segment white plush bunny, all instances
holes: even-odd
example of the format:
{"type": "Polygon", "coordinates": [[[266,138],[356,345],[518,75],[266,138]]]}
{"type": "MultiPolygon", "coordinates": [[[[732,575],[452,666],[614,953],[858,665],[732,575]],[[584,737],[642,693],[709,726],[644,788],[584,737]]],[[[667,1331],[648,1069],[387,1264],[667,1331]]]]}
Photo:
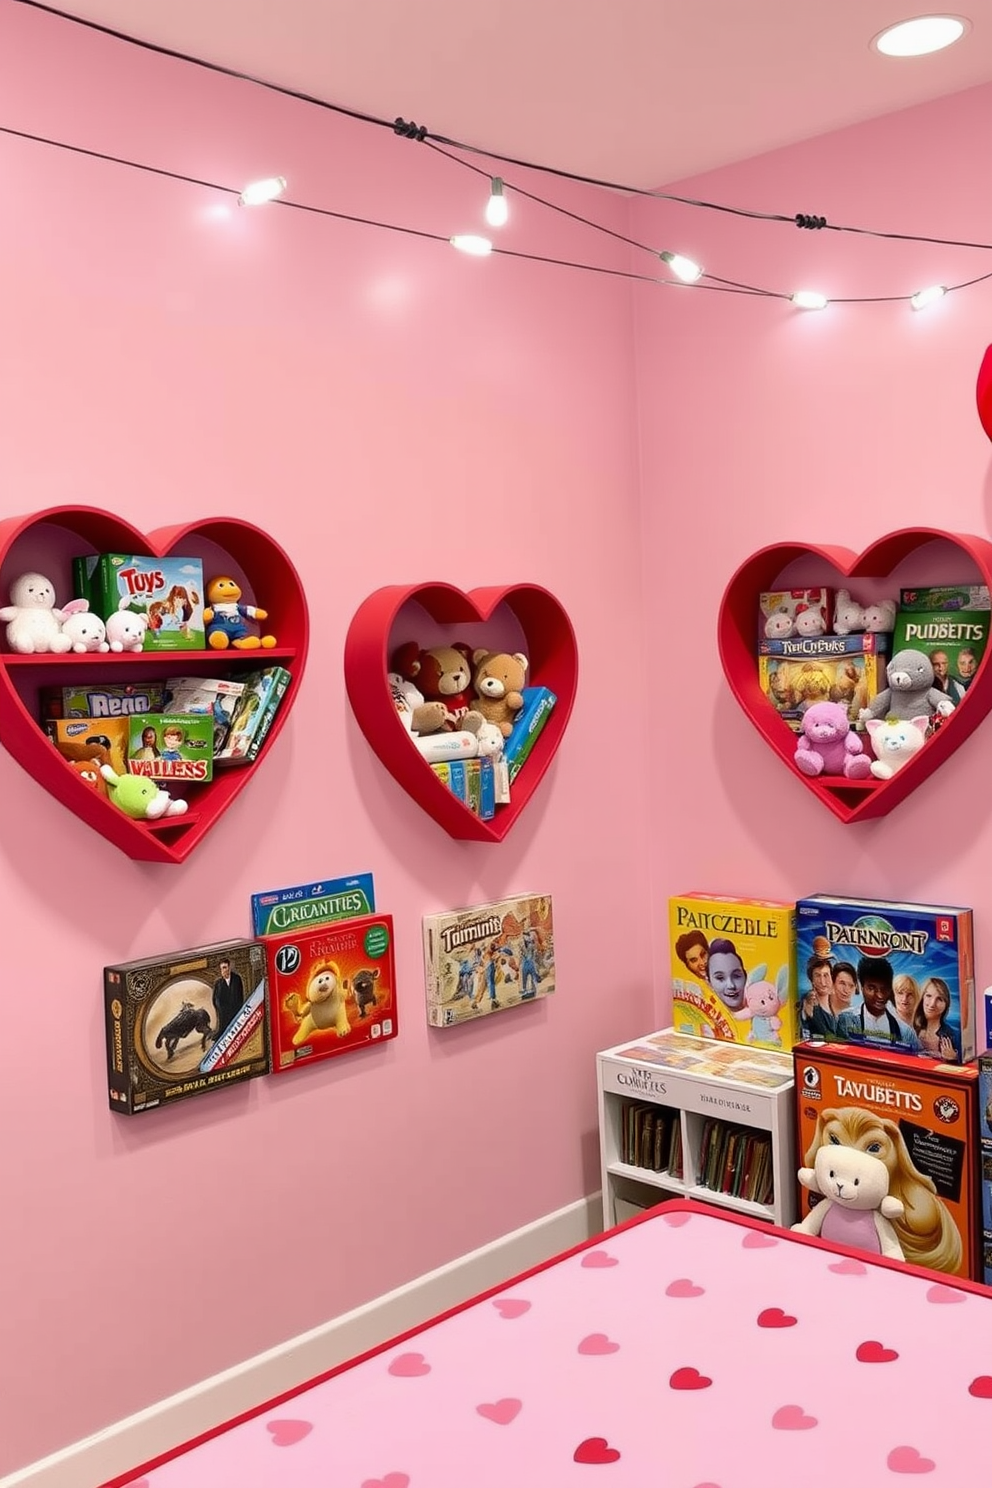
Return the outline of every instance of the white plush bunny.
{"type": "Polygon", "coordinates": [[[148,617],[129,610],[119,610],[110,616],[106,623],[106,633],[110,651],[118,653],[123,651],[142,652],[148,617]]]}
{"type": "Polygon", "coordinates": [[[845,635],[865,631],[865,612],[863,607],[854,600],[847,588],[839,588],[835,595],[833,629],[836,635],[845,635]]]}
{"type": "Polygon", "coordinates": [[[69,639],[71,650],[75,653],[100,652],[108,652],[110,647],[106,639],[106,629],[102,618],[88,610],[88,600],[77,599],[69,602],[64,608],[61,634],[69,639]]]}
{"type": "Polygon", "coordinates": [[[72,641],[61,633],[62,611],[55,606],[55,590],[51,581],[39,573],[31,572],[21,575],[13,581],[10,591],[11,604],[0,609],[0,621],[7,621],[6,639],[10,650],[24,654],[51,652],[64,653],[71,649],[72,641]]]}

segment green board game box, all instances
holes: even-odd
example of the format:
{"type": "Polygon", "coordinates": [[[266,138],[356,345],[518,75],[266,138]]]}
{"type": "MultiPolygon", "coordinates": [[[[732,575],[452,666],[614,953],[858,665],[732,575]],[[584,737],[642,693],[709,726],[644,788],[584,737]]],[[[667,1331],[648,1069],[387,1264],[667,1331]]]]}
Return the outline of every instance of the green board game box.
{"type": "Polygon", "coordinates": [[[128,718],[129,735],[128,768],[130,773],[173,783],[199,783],[211,780],[213,772],[213,719],[207,714],[176,713],[172,714],[135,714],[128,718]]]}

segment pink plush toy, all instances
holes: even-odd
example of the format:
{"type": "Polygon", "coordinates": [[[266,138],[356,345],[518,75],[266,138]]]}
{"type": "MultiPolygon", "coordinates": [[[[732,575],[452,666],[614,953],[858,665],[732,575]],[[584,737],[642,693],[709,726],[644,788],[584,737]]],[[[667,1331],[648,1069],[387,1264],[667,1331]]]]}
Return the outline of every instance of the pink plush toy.
{"type": "Polygon", "coordinates": [[[871,774],[871,763],[864,753],[861,739],[851,730],[847,711],[840,703],[822,702],[810,706],[803,715],[802,730],[797,742],[794,758],[797,768],[807,776],[841,775],[851,779],[864,779],[871,774]]]}

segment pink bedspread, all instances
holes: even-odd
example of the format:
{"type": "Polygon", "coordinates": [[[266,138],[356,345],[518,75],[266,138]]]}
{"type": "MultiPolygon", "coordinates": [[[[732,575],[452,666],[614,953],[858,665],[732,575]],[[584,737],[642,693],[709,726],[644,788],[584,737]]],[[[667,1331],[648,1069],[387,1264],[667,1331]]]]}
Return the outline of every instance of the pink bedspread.
{"type": "Polygon", "coordinates": [[[914,1478],[932,1488],[978,1488],[992,1481],[992,1292],[864,1259],[677,1200],[442,1318],[131,1478],[114,1480],[160,1488],[698,1488],[892,1488],[914,1478]]]}

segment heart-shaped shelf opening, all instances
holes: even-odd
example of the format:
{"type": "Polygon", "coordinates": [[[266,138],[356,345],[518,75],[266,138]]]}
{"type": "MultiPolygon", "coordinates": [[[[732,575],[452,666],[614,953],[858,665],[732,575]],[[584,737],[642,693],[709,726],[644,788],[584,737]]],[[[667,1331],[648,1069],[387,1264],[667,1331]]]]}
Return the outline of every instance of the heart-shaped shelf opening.
{"type": "Polygon", "coordinates": [[[370,747],[404,791],[451,836],[458,839],[493,842],[502,840],[531,798],[558,749],[570,717],[577,687],[578,661],[574,631],[562,606],[548,590],[530,584],[476,589],[466,593],[447,583],[434,582],[421,585],[391,586],[376,591],[359,606],[348,631],[344,660],[346,687],[355,717],[370,747]],[[526,763],[512,783],[510,803],[498,806],[492,820],[481,819],[438,779],[398,717],[387,681],[390,659],[398,646],[413,640],[424,647],[461,640],[492,650],[522,651],[528,659],[527,685],[549,687],[557,699],[526,763]]]}
{"type": "Polygon", "coordinates": [[[928,528],[898,530],[879,539],[859,555],[845,548],[789,542],[766,547],[745,560],[727,585],[718,620],[718,649],[728,684],[753,726],[794,775],[843,823],[883,816],[912,792],[966,740],[992,707],[992,671],[988,653],[982,658],[972,683],[953,714],[914,757],[888,780],[848,780],[840,776],[805,776],[794,764],[797,737],[761,689],[758,666],[760,593],[813,586],[848,587],[861,603],[898,595],[901,587],[981,584],[992,589],[992,544],[983,538],[928,528]]]}
{"type": "Polygon", "coordinates": [[[242,586],[244,603],[262,605],[270,617],[265,626],[278,639],[275,648],[244,651],[214,649],[71,654],[22,654],[6,649],[5,627],[0,627],[0,741],[27,772],[66,807],[131,858],[147,861],[181,863],[246,785],[289,716],[304,672],[309,638],[308,609],[299,576],[285,552],[265,532],[237,518],[219,517],[144,534],[110,513],[87,507],[60,507],[0,522],[0,597],[5,602],[14,577],[29,570],[42,573],[55,584],[57,606],[64,605],[73,595],[72,558],[85,554],[113,552],[162,557],[174,554],[202,559],[205,576],[228,572],[242,586]],[[238,678],[269,665],[284,667],[292,676],[256,761],[215,770],[212,781],[187,788],[188,813],[151,822],[131,819],[88,784],[61,757],[41,726],[41,689],[158,682],[177,676],[238,678]]]}

